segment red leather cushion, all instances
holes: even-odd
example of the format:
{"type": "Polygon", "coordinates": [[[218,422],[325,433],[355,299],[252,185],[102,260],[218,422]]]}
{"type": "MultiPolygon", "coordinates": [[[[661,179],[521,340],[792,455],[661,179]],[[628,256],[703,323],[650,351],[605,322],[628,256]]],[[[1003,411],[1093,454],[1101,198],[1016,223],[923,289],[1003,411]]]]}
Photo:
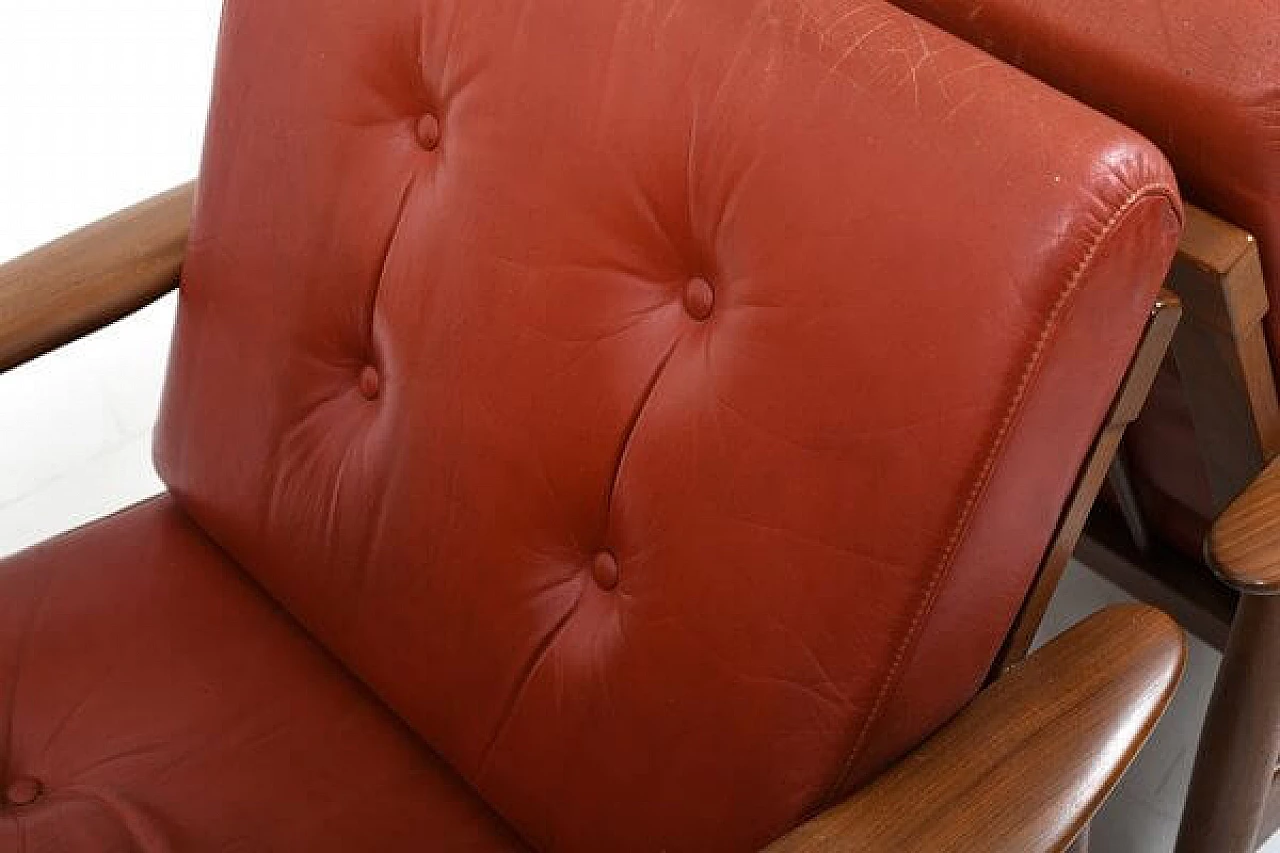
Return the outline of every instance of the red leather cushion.
{"type": "Polygon", "coordinates": [[[276,853],[373,850],[515,851],[523,848],[457,777],[271,603],[163,497],[0,562],[0,733],[0,850],[39,853],[141,853],[249,850],[276,853]]]}
{"type": "Polygon", "coordinates": [[[1179,228],[1172,177],[1156,150],[1127,130],[887,5],[816,0],[688,0],[509,3],[468,0],[231,0],[226,11],[216,91],[158,448],[161,472],[199,523],[538,847],[559,850],[751,849],[778,834],[835,792],[868,777],[951,715],[977,688],[1017,608],[1152,302],[1179,228]]]}
{"type": "MultiPolygon", "coordinates": [[[[896,0],[898,5],[930,19],[1134,127],[1158,143],[1173,162],[1187,195],[1211,210],[1253,232],[1259,240],[1273,305],[1280,304],[1280,11],[1273,0],[1072,0],[1068,3],[1027,0],[896,0]]],[[[1280,312],[1272,311],[1267,321],[1274,358],[1280,358],[1280,312]]]]}

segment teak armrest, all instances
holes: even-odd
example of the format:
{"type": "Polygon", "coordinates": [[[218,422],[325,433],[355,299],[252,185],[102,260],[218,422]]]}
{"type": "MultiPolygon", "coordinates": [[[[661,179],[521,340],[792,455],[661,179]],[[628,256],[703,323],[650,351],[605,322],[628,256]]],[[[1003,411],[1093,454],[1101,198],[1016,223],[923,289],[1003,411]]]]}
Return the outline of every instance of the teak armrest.
{"type": "Polygon", "coordinates": [[[985,690],[960,714],[906,758],[849,799],[823,813],[767,848],[767,853],[834,853],[840,851],[1035,853],[1066,850],[1123,774],[1171,699],[1182,672],[1186,648],[1181,631],[1167,616],[1146,606],[1128,605],[1105,609],[1055,639],[985,690]]]}
{"type": "Polygon", "coordinates": [[[0,266],[0,372],[10,369],[110,323],[150,303],[176,286],[188,234],[195,186],[193,182],[175,188],[32,251],[0,266]]]}
{"type": "Polygon", "coordinates": [[[1213,525],[1207,543],[1209,562],[1224,581],[1242,593],[1270,595],[1280,592],[1280,459],[1270,463],[1230,504],[1213,525]]]}

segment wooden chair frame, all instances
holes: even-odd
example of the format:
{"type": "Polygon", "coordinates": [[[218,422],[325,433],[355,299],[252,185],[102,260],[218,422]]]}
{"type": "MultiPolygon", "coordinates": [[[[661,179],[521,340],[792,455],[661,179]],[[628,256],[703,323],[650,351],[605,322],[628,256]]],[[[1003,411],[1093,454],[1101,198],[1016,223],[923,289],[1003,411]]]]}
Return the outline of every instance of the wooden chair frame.
{"type": "MultiPolygon", "coordinates": [[[[1178,843],[1177,853],[1247,853],[1280,827],[1280,777],[1275,773],[1280,746],[1280,689],[1270,684],[1270,676],[1280,670],[1280,602],[1224,583],[1209,568],[1161,539],[1144,521],[1121,447],[1108,477],[1119,507],[1095,506],[1076,552],[1080,560],[1134,596],[1172,613],[1182,625],[1225,654],[1202,734],[1178,843]]],[[[1186,227],[1166,285],[1182,299],[1183,317],[1171,348],[1190,413],[1198,452],[1210,490],[1214,516],[1222,513],[1280,451],[1280,408],[1263,323],[1269,304],[1258,248],[1250,233],[1193,206],[1188,206],[1186,227]]]]}
{"type": "MultiPolygon", "coordinates": [[[[1258,248],[1251,234],[1200,209],[1188,204],[1186,226],[1166,285],[1182,299],[1183,317],[1171,347],[1191,414],[1198,449],[1212,495],[1214,514],[1220,513],[1280,450],[1280,407],[1262,322],[1269,305],[1258,248]]],[[[1170,612],[1185,627],[1219,650],[1225,649],[1238,594],[1217,580],[1204,565],[1180,553],[1148,529],[1134,500],[1124,500],[1132,491],[1122,449],[1109,477],[1124,510],[1095,507],[1076,553],[1080,560],[1134,596],[1170,612]]]]}

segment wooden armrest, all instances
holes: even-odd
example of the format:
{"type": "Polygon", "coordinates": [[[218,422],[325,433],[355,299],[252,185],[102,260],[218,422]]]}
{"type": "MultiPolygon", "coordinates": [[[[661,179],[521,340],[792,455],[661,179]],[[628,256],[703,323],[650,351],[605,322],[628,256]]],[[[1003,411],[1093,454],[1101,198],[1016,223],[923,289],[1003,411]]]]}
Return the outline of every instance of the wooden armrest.
{"type": "Polygon", "coordinates": [[[1228,506],[1215,522],[1208,538],[1207,549],[1210,564],[1225,582],[1243,593],[1270,595],[1280,592],[1280,459],[1269,464],[1228,506]]]}
{"type": "Polygon", "coordinates": [[[1145,606],[1128,605],[1104,609],[1049,643],[980,694],[966,709],[916,750],[849,799],[824,812],[767,848],[767,853],[832,853],[839,851],[1033,853],[1065,850],[1104,800],[1137,753],[1171,699],[1182,672],[1186,648],[1181,630],[1166,615],[1145,606]]]}
{"type": "Polygon", "coordinates": [[[189,230],[195,183],[187,183],[61,238],[0,266],[0,372],[10,369],[110,323],[150,303],[176,286],[189,230]]]}

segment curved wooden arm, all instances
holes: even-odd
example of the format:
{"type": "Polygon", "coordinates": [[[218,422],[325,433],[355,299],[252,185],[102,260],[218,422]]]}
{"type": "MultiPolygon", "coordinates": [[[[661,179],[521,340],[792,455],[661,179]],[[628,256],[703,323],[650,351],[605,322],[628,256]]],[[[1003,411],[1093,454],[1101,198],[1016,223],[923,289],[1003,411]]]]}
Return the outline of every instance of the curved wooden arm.
{"type": "Polygon", "coordinates": [[[1280,458],[1267,466],[1226,509],[1213,525],[1207,544],[1209,562],[1224,581],[1243,593],[1271,595],[1280,592],[1280,458]]]}
{"type": "Polygon", "coordinates": [[[0,373],[111,323],[149,303],[175,287],[188,235],[195,183],[187,183],[86,227],[0,266],[0,373]]]}
{"type": "Polygon", "coordinates": [[[1148,607],[1133,605],[1105,609],[1049,643],[978,696],[975,701],[922,746],[848,800],[823,813],[767,848],[767,853],[834,853],[840,851],[1034,853],[1065,850],[1119,780],[1171,699],[1182,672],[1185,650],[1182,633],[1168,617],[1148,607]]]}

